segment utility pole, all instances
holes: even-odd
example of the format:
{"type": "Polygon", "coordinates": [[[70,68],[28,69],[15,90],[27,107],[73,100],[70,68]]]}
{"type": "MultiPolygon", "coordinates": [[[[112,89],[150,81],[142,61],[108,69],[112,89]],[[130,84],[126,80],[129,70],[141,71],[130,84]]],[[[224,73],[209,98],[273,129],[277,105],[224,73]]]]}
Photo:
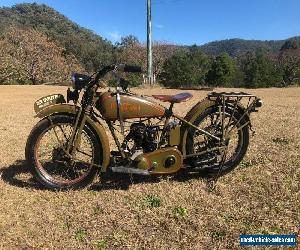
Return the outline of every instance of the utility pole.
{"type": "Polygon", "coordinates": [[[147,76],[148,84],[152,85],[153,83],[153,77],[152,58],[152,23],[151,4],[151,0],[147,0],[147,59],[147,76]]]}

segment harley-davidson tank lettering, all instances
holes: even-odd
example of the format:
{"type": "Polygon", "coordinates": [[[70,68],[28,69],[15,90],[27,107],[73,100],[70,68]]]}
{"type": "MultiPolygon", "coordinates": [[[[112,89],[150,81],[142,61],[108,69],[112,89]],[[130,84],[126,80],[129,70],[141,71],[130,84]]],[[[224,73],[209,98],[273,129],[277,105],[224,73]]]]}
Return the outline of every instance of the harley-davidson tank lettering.
{"type": "MultiPolygon", "coordinates": [[[[122,73],[141,73],[141,67],[120,64],[106,66],[91,76],[76,73],[72,75],[72,90],[68,89],[66,98],[60,94],[55,94],[41,98],[35,102],[34,106],[36,117],[40,119],[29,135],[26,146],[26,159],[35,178],[47,188],[59,190],[80,188],[90,184],[97,173],[105,173],[110,172],[140,175],[158,175],[173,174],[179,171],[195,172],[199,171],[209,175],[222,175],[231,171],[240,163],[246,153],[248,147],[251,127],[250,114],[262,106],[262,101],[254,95],[242,92],[211,92],[205,99],[201,100],[182,117],[173,112],[174,105],[191,99],[192,95],[186,92],[170,95],[140,96],[129,91],[128,82],[121,77],[122,73]],[[100,79],[110,72],[117,79],[115,88],[101,92],[100,79]],[[110,149],[108,131],[116,144],[116,150],[110,149]],[[159,103],[152,100],[159,99],[159,103]],[[167,105],[162,106],[161,101],[167,105]]],[[[128,174],[123,176],[128,179],[128,174]]]]}

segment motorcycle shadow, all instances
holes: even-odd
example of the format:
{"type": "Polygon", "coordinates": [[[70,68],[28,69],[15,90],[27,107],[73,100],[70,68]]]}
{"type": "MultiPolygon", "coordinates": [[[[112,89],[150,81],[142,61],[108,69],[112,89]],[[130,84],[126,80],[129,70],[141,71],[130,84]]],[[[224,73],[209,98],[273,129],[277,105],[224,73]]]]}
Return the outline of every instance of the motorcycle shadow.
{"type": "MultiPolygon", "coordinates": [[[[143,183],[158,183],[166,179],[170,181],[184,182],[192,179],[203,178],[207,178],[203,174],[197,173],[188,173],[184,171],[180,171],[175,174],[171,175],[161,176],[142,176],[125,174],[113,173],[106,173],[100,175],[100,181],[93,184],[87,190],[97,191],[106,190],[128,190],[130,186],[143,183]]],[[[18,160],[11,165],[5,168],[0,169],[0,176],[2,180],[10,185],[23,188],[31,188],[39,190],[48,190],[34,179],[31,173],[30,174],[30,169],[25,160],[18,160]]]]}
{"type": "Polygon", "coordinates": [[[89,190],[97,191],[114,189],[117,190],[128,190],[130,186],[145,183],[158,183],[164,180],[172,181],[183,182],[193,179],[202,178],[206,179],[206,175],[199,173],[188,173],[184,171],[180,171],[175,174],[171,175],[146,176],[115,173],[108,173],[100,176],[101,181],[90,186],[89,190]]]}
{"type": "Polygon", "coordinates": [[[24,188],[33,188],[39,190],[45,190],[46,188],[44,187],[34,179],[30,172],[30,170],[28,166],[27,165],[25,160],[17,160],[11,165],[5,168],[0,169],[0,176],[3,181],[13,186],[24,188]]]}

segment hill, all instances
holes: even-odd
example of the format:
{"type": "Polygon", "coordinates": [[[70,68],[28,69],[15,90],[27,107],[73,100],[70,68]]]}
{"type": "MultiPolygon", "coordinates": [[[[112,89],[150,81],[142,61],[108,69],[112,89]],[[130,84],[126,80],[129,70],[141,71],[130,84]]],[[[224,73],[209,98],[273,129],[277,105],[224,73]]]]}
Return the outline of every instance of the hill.
{"type": "Polygon", "coordinates": [[[91,71],[97,69],[104,64],[111,63],[113,56],[113,46],[111,42],[102,38],[91,31],[78,25],[70,20],[66,17],[55,10],[45,5],[39,5],[35,3],[29,4],[24,3],[16,5],[10,8],[6,7],[0,8],[0,29],[2,34],[5,27],[12,25],[22,28],[32,28],[48,36],[53,42],[57,43],[64,48],[67,54],[73,54],[84,66],[86,70],[91,71]]]}
{"type": "MultiPolygon", "coordinates": [[[[122,38],[120,43],[114,44],[89,30],[80,26],[55,10],[45,5],[22,3],[9,8],[5,7],[0,8],[0,84],[18,84],[65,83],[72,71],[89,72],[94,72],[102,66],[116,62],[141,65],[146,69],[147,61],[145,44],[139,42],[137,38],[131,35],[122,38]],[[20,43],[26,45],[20,47],[20,43]]],[[[161,84],[163,75],[175,75],[173,71],[166,74],[166,66],[169,59],[173,60],[174,65],[179,68],[175,70],[176,74],[188,64],[191,70],[184,70],[187,75],[180,80],[180,84],[191,84],[188,79],[194,79],[195,85],[204,84],[208,78],[208,72],[215,72],[214,76],[219,76],[223,72],[230,72],[225,69],[220,71],[220,65],[225,68],[224,60],[232,65],[231,86],[245,86],[245,81],[250,81],[253,86],[262,86],[257,82],[264,82],[264,86],[279,86],[282,82],[286,85],[299,82],[300,76],[299,64],[300,66],[299,37],[284,40],[270,41],[231,39],[211,42],[200,46],[178,46],[158,42],[153,45],[153,68],[158,80],[161,84]],[[219,55],[226,51],[231,57],[226,59],[220,57],[217,65],[214,57],[219,55]],[[246,58],[245,52],[254,52],[258,50],[264,53],[253,53],[246,58]],[[191,61],[191,54],[199,56],[191,61]],[[274,79],[269,78],[276,75],[274,79]]],[[[142,82],[142,76],[137,76],[129,80],[138,84],[142,82]]],[[[216,84],[216,77],[210,77],[209,82],[216,84]]],[[[224,78],[219,81],[224,86],[224,78]]]]}
{"type": "Polygon", "coordinates": [[[229,40],[224,40],[216,41],[205,44],[199,47],[207,54],[210,55],[217,55],[226,52],[231,56],[236,56],[239,54],[244,53],[250,51],[250,52],[254,52],[258,50],[258,49],[262,49],[268,52],[278,53],[285,42],[287,40],[273,40],[267,41],[255,40],[233,39],[227,39],[229,40]]]}
{"type": "MultiPolygon", "coordinates": [[[[65,48],[66,52],[75,56],[85,67],[89,71],[97,69],[101,65],[111,63],[114,58],[114,47],[112,43],[91,31],[78,25],[70,20],[66,17],[55,10],[45,5],[40,5],[35,3],[31,4],[24,3],[16,5],[10,8],[6,7],[0,8],[0,30],[9,25],[16,25],[28,28],[33,28],[46,35],[51,38],[54,42],[58,43],[65,48]]],[[[210,42],[199,47],[207,54],[214,56],[226,52],[231,56],[236,56],[241,53],[248,52],[254,52],[259,49],[262,49],[269,52],[278,53],[286,40],[272,40],[268,41],[236,39],[230,39],[210,42]]]]}

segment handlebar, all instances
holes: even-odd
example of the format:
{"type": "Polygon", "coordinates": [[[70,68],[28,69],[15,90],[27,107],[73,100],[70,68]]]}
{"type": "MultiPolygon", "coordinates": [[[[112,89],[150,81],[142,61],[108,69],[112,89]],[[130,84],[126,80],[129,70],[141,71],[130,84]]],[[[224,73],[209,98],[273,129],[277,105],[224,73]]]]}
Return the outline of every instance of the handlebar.
{"type": "Polygon", "coordinates": [[[92,85],[99,82],[99,80],[103,77],[108,73],[111,71],[115,71],[129,73],[140,73],[142,72],[142,68],[140,66],[123,64],[119,64],[117,65],[111,65],[103,67],[99,72],[97,72],[96,76],[93,82],[91,82],[92,85]]]}
{"type": "Polygon", "coordinates": [[[119,65],[118,68],[122,68],[123,72],[128,73],[140,73],[142,72],[142,68],[140,66],[132,65],[128,65],[124,64],[126,65],[119,65]]]}
{"type": "Polygon", "coordinates": [[[141,67],[133,65],[120,64],[116,65],[112,64],[114,65],[109,65],[104,67],[96,73],[95,78],[92,80],[90,80],[86,87],[86,90],[84,94],[83,100],[85,96],[92,96],[93,91],[93,87],[99,86],[98,84],[100,79],[102,78],[108,73],[112,71],[113,71],[116,73],[120,72],[119,73],[123,72],[128,73],[138,73],[142,72],[142,71],[141,67]]]}

